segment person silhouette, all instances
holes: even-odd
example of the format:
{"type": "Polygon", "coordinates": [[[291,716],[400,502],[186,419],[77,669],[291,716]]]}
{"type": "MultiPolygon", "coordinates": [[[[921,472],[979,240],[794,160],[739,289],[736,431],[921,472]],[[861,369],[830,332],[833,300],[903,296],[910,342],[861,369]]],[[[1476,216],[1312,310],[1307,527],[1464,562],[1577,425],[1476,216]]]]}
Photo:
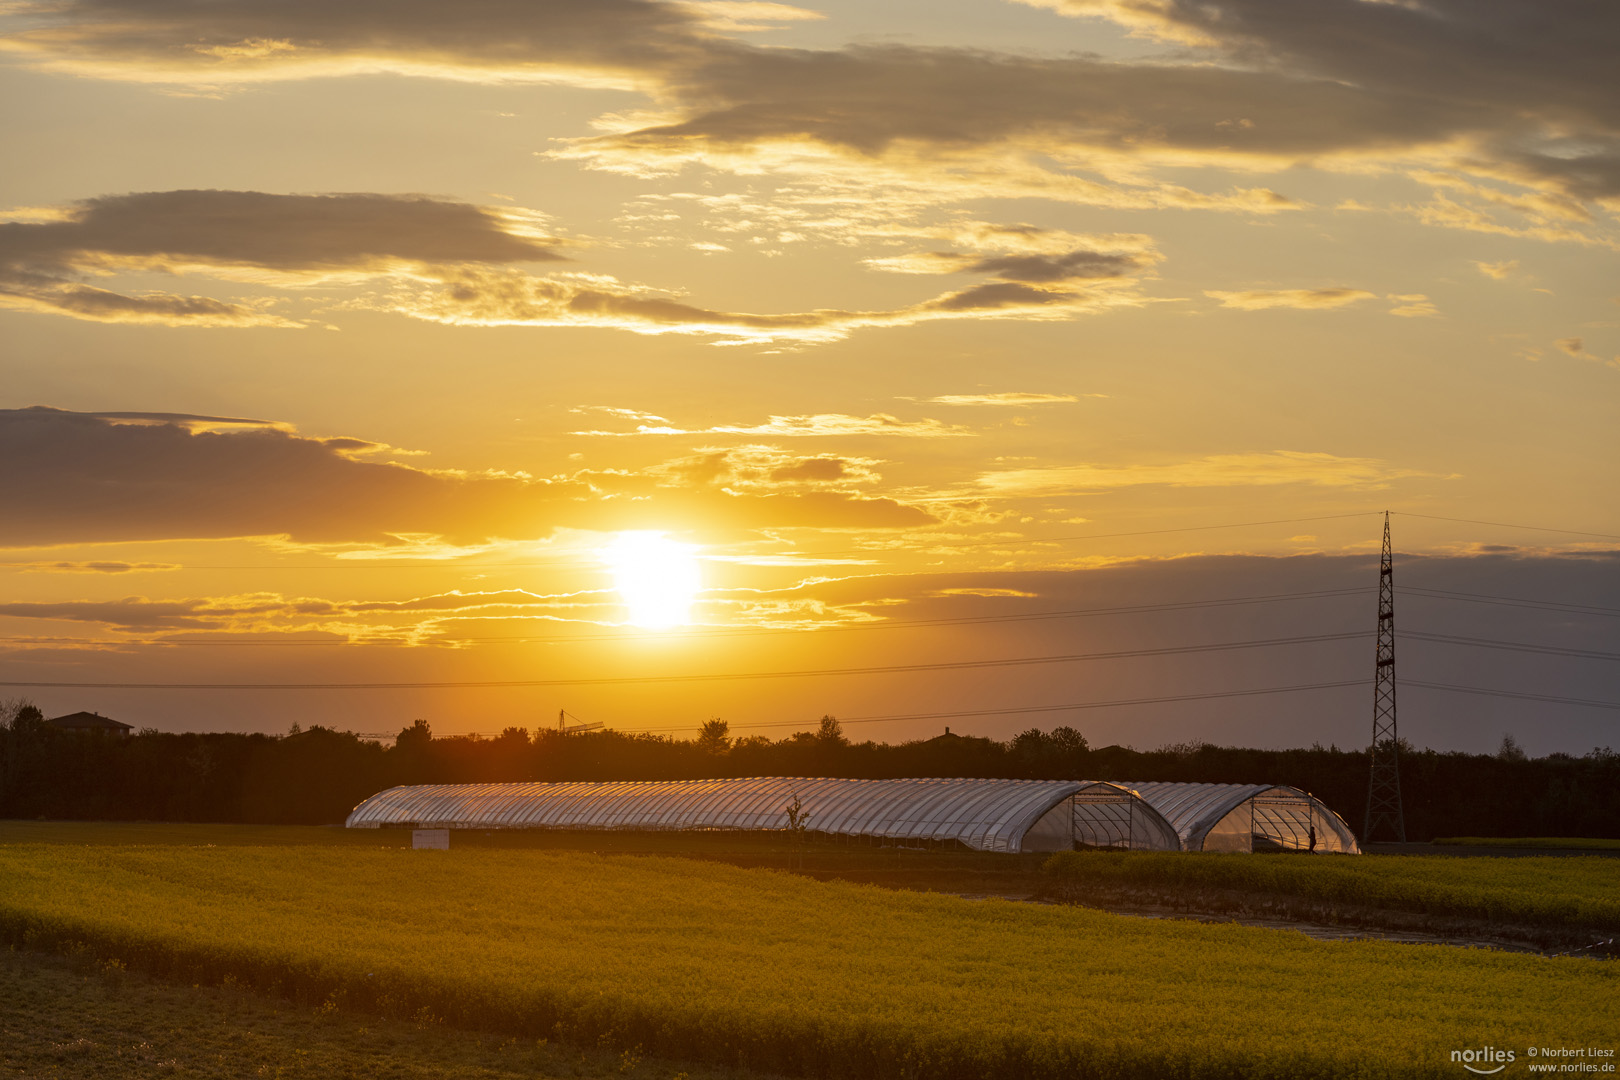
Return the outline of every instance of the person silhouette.
{"type": "Polygon", "coordinates": [[[1317,834],[1313,823],[1309,828],[1309,850],[1312,854],[1316,850],[1317,844],[1317,834]]]}

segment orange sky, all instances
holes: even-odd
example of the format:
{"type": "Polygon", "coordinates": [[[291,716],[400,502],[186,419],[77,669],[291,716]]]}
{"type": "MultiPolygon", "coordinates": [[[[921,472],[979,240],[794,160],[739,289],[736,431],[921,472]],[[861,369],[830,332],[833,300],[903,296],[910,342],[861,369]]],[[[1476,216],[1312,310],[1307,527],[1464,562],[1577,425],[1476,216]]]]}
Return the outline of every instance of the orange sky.
{"type": "MultiPolygon", "coordinates": [[[[1367,679],[1380,511],[1393,510],[1404,583],[1446,591],[1620,609],[1620,417],[1620,100],[1612,91],[1620,15],[1579,3],[1323,0],[1306,17],[1288,0],[959,0],[819,5],[623,0],[357,4],[221,0],[205,18],[180,0],[24,0],[0,15],[0,440],[0,683],[596,682],[592,685],[382,690],[129,690],[11,685],[55,713],[93,707],[141,726],[282,731],[293,720],[388,732],[422,715],[444,732],[545,724],[560,708],[628,730],[690,731],[710,715],[778,736],[827,712],[877,720],[851,733],[886,739],[1074,724],[1099,744],[1193,740],[1281,745],[1364,741],[1370,687],[1062,711],[1057,706],[1367,679]],[[605,552],[628,530],[688,545],[702,580],[688,628],[632,629],[605,552]],[[991,668],[674,683],[602,683],[606,679],[883,667],[1142,650],[1355,632],[1361,639],[991,668]],[[1264,604],[1098,614],[1116,608],[1285,594],[1264,604]]],[[[1614,710],[1412,687],[1401,730],[1420,745],[1489,750],[1509,730],[1539,753],[1613,743],[1614,710]]],[[[1620,702],[1614,661],[1413,640],[1405,679],[1620,702]]],[[[1411,631],[1620,653],[1613,616],[1427,597],[1397,622],[1411,631]]]]}

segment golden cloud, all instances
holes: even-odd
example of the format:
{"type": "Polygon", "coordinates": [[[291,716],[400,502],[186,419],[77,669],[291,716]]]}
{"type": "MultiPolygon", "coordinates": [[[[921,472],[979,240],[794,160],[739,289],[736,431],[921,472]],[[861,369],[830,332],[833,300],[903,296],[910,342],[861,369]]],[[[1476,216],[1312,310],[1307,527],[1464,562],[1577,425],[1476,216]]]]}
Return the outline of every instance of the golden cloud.
{"type": "Polygon", "coordinates": [[[741,492],[796,490],[824,490],[854,492],[881,479],[875,467],[881,463],[880,459],[829,453],[810,455],[794,454],[772,446],[755,444],[726,448],[702,448],[692,455],[671,460],[646,470],[642,474],[686,486],[713,486],[741,492]]]}
{"type": "MultiPolygon", "coordinates": [[[[1572,357],[1597,363],[1604,363],[1602,358],[1588,351],[1584,337],[1568,337],[1556,340],[1554,344],[1563,352],[1572,357]]],[[[1620,356],[1609,362],[1609,366],[1620,368],[1620,356]]]]}
{"type": "Polygon", "coordinates": [[[789,341],[811,344],[841,340],[856,330],[906,326],[951,318],[1060,320],[1146,302],[1119,282],[1107,287],[1036,286],[1017,282],[993,282],[949,292],[902,308],[871,311],[825,309],[775,314],[732,312],[699,307],[600,275],[537,275],[470,267],[446,271],[437,283],[409,283],[362,305],[445,325],[467,326],[599,327],[646,335],[685,334],[761,343],[789,341]]]}
{"type": "Polygon", "coordinates": [[[304,324],[266,310],[266,301],[230,301],[165,293],[126,295],[83,283],[83,279],[127,271],[206,274],[219,278],[299,285],[340,279],[357,280],[449,262],[552,262],[561,258],[535,229],[532,215],[419,197],[368,194],[286,195],[229,191],[172,191],[111,196],[88,200],[27,220],[0,222],[0,306],[66,315],[91,321],[215,327],[298,327],[304,324]]]}
{"type": "Polygon", "coordinates": [[[1346,287],[1319,289],[1252,290],[1240,291],[1205,291],[1204,295],[1220,301],[1222,307],[1253,311],[1277,308],[1287,308],[1305,310],[1327,310],[1339,308],[1364,300],[1377,298],[1375,293],[1346,287]]]}
{"type": "MultiPolygon", "coordinates": [[[[993,393],[941,395],[922,400],[926,402],[956,406],[998,406],[1020,407],[1047,404],[1077,403],[1080,399],[1077,395],[1023,392],[999,392],[993,393]]],[[[1107,395],[1087,394],[1086,397],[1103,397],[1107,395]]]]}
{"type": "Polygon", "coordinates": [[[821,414],[798,416],[771,416],[766,423],[754,425],[719,425],[707,428],[687,429],[663,425],[638,425],[634,431],[577,431],[570,434],[586,436],[675,435],[731,435],[788,437],[898,436],[932,438],[969,436],[975,434],[968,429],[932,419],[905,421],[891,415],[879,413],[864,418],[843,414],[821,414]]]}
{"type": "MultiPolygon", "coordinates": [[[[831,50],[758,47],[724,36],[818,16],[799,7],[741,1],[668,3],[651,0],[474,0],[451,6],[427,0],[397,0],[381,23],[363,6],[242,0],[204,10],[178,0],[22,0],[8,9],[33,26],[0,39],[0,46],[38,65],[92,76],[218,87],[241,81],[389,72],[478,81],[526,80],[641,89],[655,106],[600,119],[601,134],[577,140],[556,155],[627,173],[668,173],[691,161],[733,172],[797,173],[821,182],[909,192],[916,199],[1031,196],[1113,206],[1195,206],[1259,213],[1298,205],[1268,189],[1193,192],[1154,173],[1207,166],[1261,174],[1299,165],[1421,170],[1439,163],[1471,176],[1495,178],[1542,196],[1540,212],[1579,217],[1582,203],[1620,199],[1620,109],[1605,77],[1620,39],[1620,15],[1583,9],[1580,18],[1542,18],[1528,0],[1481,6],[1468,0],[1336,4],[1303,21],[1270,0],[1028,0],[1064,13],[1110,19],[1141,35],[1177,44],[1181,51],[1125,64],[1084,56],[1045,57],[978,50],[866,44],[831,50]],[[1522,28],[1534,21],[1533,48],[1522,28]]],[[[1590,236],[1595,224],[1564,229],[1590,236]]]]}
{"type": "Polygon", "coordinates": [[[179,0],[20,0],[7,6],[10,14],[29,18],[36,27],[0,37],[0,47],[48,69],[101,78],[211,86],[271,80],[387,73],[485,82],[520,81],[628,88],[656,84],[661,71],[692,62],[688,53],[713,46],[709,27],[743,19],[780,21],[795,18],[795,8],[771,4],[686,4],[607,0],[463,0],[452,9],[434,0],[392,0],[385,19],[366,6],[275,0],[240,0],[204,11],[179,0]]]}
{"type": "Polygon", "coordinates": [[[381,282],[385,289],[337,305],[387,311],[449,325],[588,326],[651,334],[693,334],[745,342],[839,340],[855,330],[963,318],[1061,319],[1143,302],[1132,290],[1133,274],[1157,260],[1151,251],[1077,250],[1058,255],[1024,254],[970,260],[958,269],[991,276],[989,283],[953,290],[905,307],[874,311],[820,309],[771,315],[702,308],[651,288],[623,283],[609,275],[578,272],[538,275],[515,265],[559,261],[558,243],[538,229],[539,214],[510,208],[489,208],[422,197],[361,194],[304,196],[222,191],[178,191],[104,197],[56,211],[46,219],[0,223],[0,304],[106,321],[160,321],[170,325],[295,327],[305,324],[264,310],[271,301],[235,302],[165,295],[125,296],[79,283],[82,277],[134,270],[191,273],[293,288],[314,284],[381,282]]]}
{"type": "Polygon", "coordinates": [[[301,329],[304,324],[266,311],[253,304],[230,302],[202,296],[185,296],[154,291],[128,295],[88,286],[59,282],[24,282],[13,278],[8,281],[0,269],[0,308],[68,316],[90,322],[189,327],[236,328],[259,327],[301,329]]]}
{"type": "Polygon", "coordinates": [[[182,568],[180,564],[153,562],[131,562],[115,560],[96,560],[92,561],[55,561],[17,562],[4,564],[5,568],[18,572],[86,574],[116,574],[175,571],[182,568]]]}
{"type": "Polygon", "coordinates": [[[1238,487],[1292,484],[1377,490],[1388,486],[1393,480],[1430,475],[1370,458],[1352,458],[1317,452],[1275,451],[1264,453],[1216,455],[1190,461],[1167,464],[1112,466],[1090,464],[988,472],[978,477],[978,485],[992,495],[1004,497],[1055,494],[1060,492],[1109,490],[1150,485],[1181,487],[1238,487]]]}
{"type": "Polygon", "coordinates": [[[1436,305],[1425,294],[1392,294],[1385,298],[1396,303],[1391,309],[1389,314],[1400,317],[1437,317],[1440,313],[1436,305]]]}

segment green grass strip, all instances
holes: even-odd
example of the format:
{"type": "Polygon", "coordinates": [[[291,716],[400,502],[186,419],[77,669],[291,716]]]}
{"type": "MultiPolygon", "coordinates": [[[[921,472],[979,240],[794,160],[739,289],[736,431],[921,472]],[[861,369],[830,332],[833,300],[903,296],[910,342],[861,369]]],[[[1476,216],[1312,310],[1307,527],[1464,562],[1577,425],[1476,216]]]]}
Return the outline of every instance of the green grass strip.
{"type": "Polygon", "coordinates": [[[1525,926],[1600,931],[1620,931],[1620,860],[1604,857],[1511,858],[1438,856],[1261,856],[1218,854],[1069,852],[1052,856],[1045,869],[1057,882],[1167,889],[1188,893],[1217,889],[1438,916],[1467,918],[1525,926]]]}
{"type": "Polygon", "coordinates": [[[1292,932],[1127,918],[1090,910],[883,890],[686,860],[507,850],[428,852],[344,848],[0,846],[0,932],[23,944],[65,947],[76,941],[136,967],[203,984],[226,978],[405,1015],[424,1009],[458,1026],[633,1047],[664,1055],[823,1077],[992,1078],[1282,1078],[1456,1075],[1449,1052],[1484,1045],[1615,1045],[1620,1039],[1612,1003],[1620,998],[1620,965],[1379,942],[1318,942],[1292,932]]]}
{"type": "Polygon", "coordinates": [[[1620,850],[1620,839],[1582,838],[1556,838],[1552,837],[1520,838],[1455,837],[1433,839],[1432,844],[1446,846],[1490,846],[1565,849],[1620,850]]]}

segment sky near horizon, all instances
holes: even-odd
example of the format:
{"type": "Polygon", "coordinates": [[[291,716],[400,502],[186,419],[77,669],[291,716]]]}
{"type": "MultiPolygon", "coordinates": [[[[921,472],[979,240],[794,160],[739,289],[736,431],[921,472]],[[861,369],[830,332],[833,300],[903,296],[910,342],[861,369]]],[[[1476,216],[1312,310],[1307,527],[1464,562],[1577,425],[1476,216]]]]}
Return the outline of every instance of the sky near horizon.
{"type": "MultiPolygon", "coordinates": [[[[889,740],[1072,724],[1102,743],[1363,744],[1369,724],[1371,638],[1382,511],[1392,511],[1403,584],[1475,597],[1413,596],[1406,680],[1620,703],[1616,661],[1567,651],[1620,652],[1620,79],[1620,10],[1595,0],[953,0],[791,5],[727,0],[364,0],[13,0],[0,11],[0,628],[0,696],[25,694],[55,713],[92,707],[145,728],[284,730],[291,721],[390,732],[421,715],[443,733],[550,724],[560,709],[621,729],[687,733],[717,714],[738,732],[780,736],[827,713],[878,719],[849,733],[889,740]],[[617,558],[651,535],[686,561],[640,568],[644,589],[697,575],[689,625],[632,627],[617,558]],[[346,690],[138,690],[33,684],[524,683],[549,685],[346,690]],[[1290,693],[1063,710],[1059,707],[1362,680],[1290,693]],[[658,683],[607,680],[858,668],[908,671],[658,683]],[[1136,656],[970,669],[965,661],[1122,652],[1136,656]],[[1162,650],[1302,636],[1334,640],[1198,653],[1162,650]],[[1556,654],[1433,641],[1435,635],[1554,647],[1556,654]],[[1192,609],[1164,605],[1282,595],[1287,599],[1192,609]],[[1483,595],[1565,606],[1492,608],[1483,595]]],[[[1509,732],[1537,753],[1614,744],[1615,709],[1415,687],[1403,696],[1402,733],[1420,746],[1487,751],[1509,732]]]]}

